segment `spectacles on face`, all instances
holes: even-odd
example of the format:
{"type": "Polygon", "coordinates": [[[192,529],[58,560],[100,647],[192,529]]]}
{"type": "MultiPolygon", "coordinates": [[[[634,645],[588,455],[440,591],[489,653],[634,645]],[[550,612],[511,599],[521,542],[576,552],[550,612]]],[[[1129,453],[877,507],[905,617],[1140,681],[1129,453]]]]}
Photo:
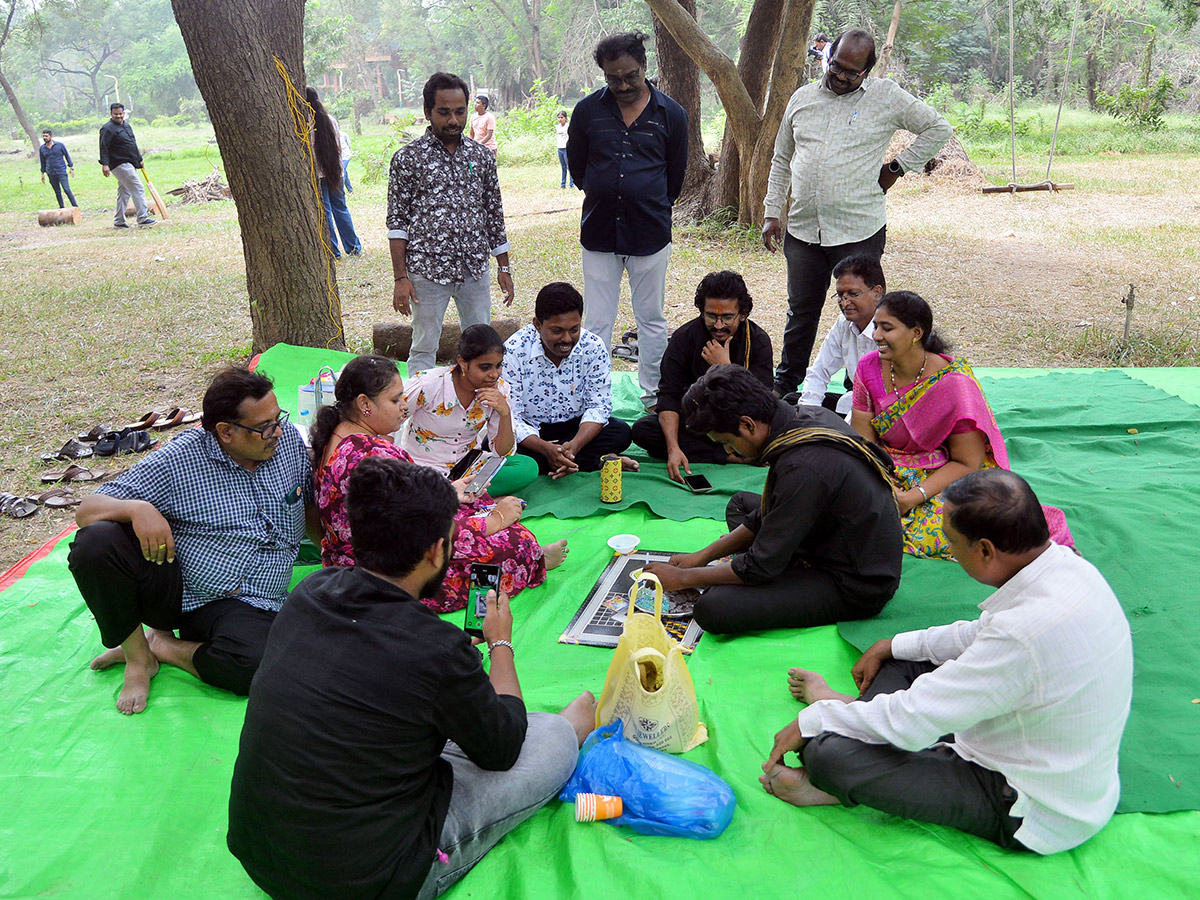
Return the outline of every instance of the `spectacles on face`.
{"type": "Polygon", "coordinates": [[[618,76],[605,75],[605,80],[608,86],[615,89],[625,85],[632,87],[640,86],[644,79],[644,74],[640,69],[628,75],[617,77],[618,76]]]}
{"type": "Polygon", "coordinates": [[[704,311],[703,316],[706,323],[712,325],[733,325],[739,317],[740,313],[721,314],[714,314],[704,311]]]}
{"type": "Polygon", "coordinates": [[[263,441],[269,440],[274,433],[281,430],[289,421],[289,412],[284,409],[274,421],[263,427],[259,428],[255,428],[236,422],[227,423],[249,432],[257,434],[263,441]]]}
{"type": "Polygon", "coordinates": [[[866,73],[866,69],[859,71],[853,71],[843,66],[835,60],[830,60],[828,67],[829,72],[842,76],[850,80],[854,80],[863,77],[866,73]]]}
{"type": "Polygon", "coordinates": [[[865,289],[857,291],[847,291],[843,292],[839,291],[835,291],[835,294],[838,298],[839,302],[855,301],[860,297],[870,292],[871,289],[865,289]]]}

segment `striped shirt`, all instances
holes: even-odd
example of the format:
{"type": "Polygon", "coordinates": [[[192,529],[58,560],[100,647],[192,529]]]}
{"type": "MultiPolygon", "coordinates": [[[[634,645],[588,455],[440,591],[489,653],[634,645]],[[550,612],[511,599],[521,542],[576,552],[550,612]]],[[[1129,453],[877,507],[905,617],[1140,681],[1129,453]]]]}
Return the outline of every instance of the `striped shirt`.
{"type": "Polygon", "coordinates": [[[305,508],[314,501],[311,467],[305,446],[294,426],[284,426],[275,454],[252,471],[233,461],[212,434],[200,428],[186,431],[110,482],[101,486],[96,492],[119,499],[148,501],[165,517],[171,528],[183,580],[183,612],[191,611],[214,599],[232,596],[260,609],[279,611],[286,596],[298,550],[305,533],[305,508]]]}
{"type": "Polygon", "coordinates": [[[869,743],[886,743],[914,752],[935,745],[943,734],[955,735],[949,747],[963,758],[1003,775],[1018,794],[1010,815],[1024,819],[1014,837],[1026,847],[1043,855],[1069,849],[1092,837],[1111,817],[1119,800],[1118,750],[1131,703],[1132,654],[1129,624],[1115,595],[1096,568],[1067,548],[1054,544],[980,604],[980,618],[897,635],[891,645],[895,659],[936,662],[939,668],[918,678],[907,690],[878,695],[867,702],[818,701],[800,712],[798,722],[804,738],[828,731],[869,743]]]}
{"type": "Polygon", "coordinates": [[[829,247],[865,240],[886,225],[885,195],[878,182],[880,168],[892,137],[899,128],[915,133],[916,138],[896,159],[906,173],[920,167],[933,157],[952,135],[951,127],[937,111],[887,79],[867,78],[858,89],[840,96],[825,88],[823,78],[799,88],[789,99],[778,133],[764,203],[766,217],[779,218],[790,187],[792,199],[786,229],[798,240],[829,247]]]}

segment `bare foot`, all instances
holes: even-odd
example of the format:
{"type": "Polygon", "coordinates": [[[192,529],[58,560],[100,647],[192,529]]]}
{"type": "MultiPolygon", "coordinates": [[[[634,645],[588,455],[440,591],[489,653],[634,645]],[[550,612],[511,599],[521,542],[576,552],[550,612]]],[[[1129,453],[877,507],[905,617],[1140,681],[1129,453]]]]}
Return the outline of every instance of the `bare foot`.
{"type": "Polygon", "coordinates": [[[548,571],[556,568],[564,562],[569,550],[566,539],[562,539],[542,547],[546,568],[548,571]]]}
{"type": "Polygon", "coordinates": [[[824,677],[817,673],[794,667],[788,670],[788,682],[789,690],[794,698],[806,704],[810,704],[820,700],[836,699],[848,703],[854,699],[848,695],[839,693],[830,689],[824,677]]]}
{"type": "Polygon", "coordinates": [[[150,680],[159,672],[159,661],[151,655],[149,663],[126,662],[123,687],[118,696],[117,708],[122,714],[131,715],[144,711],[147,707],[150,680]]]}
{"type": "Polygon", "coordinates": [[[175,636],[173,631],[149,628],[146,633],[146,638],[151,651],[158,661],[181,668],[194,676],[199,677],[193,663],[193,656],[196,649],[201,645],[197,642],[185,641],[175,636]]]}
{"type": "Polygon", "coordinates": [[[89,666],[92,670],[104,670],[120,663],[121,664],[125,663],[126,659],[123,649],[119,646],[108,650],[92,659],[89,666]]]}
{"type": "Polygon", "coordinates": [[[777,764],[758,779],[768,793],[786,802],[797,806],[840,805],[840,799],[821,790],[811,784],[805,768],[793,768],[777,764]]]}
{"type": "Polygon", "coordinates": [[[620,458],[622,470],[628,472],[638,472],[640,469],[640,465],[637,461],[625,456],[621,456],[620,458]]]}
{"type": "Polygon", "coordinates": [[[596,727],[596,701],[594,695],[589,691],[585,690],[559,713],[570,722],[575,731],[578,743],[580,747],[585,739],[596,727]]]}

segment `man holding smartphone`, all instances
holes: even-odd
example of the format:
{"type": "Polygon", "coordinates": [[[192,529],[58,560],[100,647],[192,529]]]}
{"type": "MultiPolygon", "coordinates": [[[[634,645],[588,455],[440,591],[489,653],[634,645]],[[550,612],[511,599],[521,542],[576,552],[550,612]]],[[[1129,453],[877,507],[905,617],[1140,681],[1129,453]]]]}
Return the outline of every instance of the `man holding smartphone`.
{"type": "Polygon", "coordinates": [[[482,630],[491,661],[487,673],[469,637],[418,602],[436,593],[448,568],[459,500],[448,480],[436,471],[391,458],[371,457],[362,460],[349,479],[347,507],[357,567],[322,569],[296,587],[272,629],[260,671],[252,686],[231,787],[228,844],[257,885],[277,900],[317,900],[321,898],[432,898],[454,885],[501,837],[555,797],[574,769],[579,745],[594,726],[595,700],[586,690],[558,715],[526,712],[514,662],[513,621],[506,595],[489,590],[482,630]]]}

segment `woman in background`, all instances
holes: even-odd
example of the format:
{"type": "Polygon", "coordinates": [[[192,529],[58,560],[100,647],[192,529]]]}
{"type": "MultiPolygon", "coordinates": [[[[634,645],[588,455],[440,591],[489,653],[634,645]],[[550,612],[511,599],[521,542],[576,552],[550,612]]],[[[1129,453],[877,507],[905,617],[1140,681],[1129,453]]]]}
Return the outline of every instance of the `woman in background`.
{"type": "Polygon", "coordinates": [[[314,88],[307,87],[306,98],[314,113],[312,141],[326,219],[326,232],[334,257],[341,258],[338,241],[339,235],[342,246],[349,255],[361,255],[362,248],[347,207],[343,182],[342,145],[341,133],[336,119],[328,113],[314,88]]]}

